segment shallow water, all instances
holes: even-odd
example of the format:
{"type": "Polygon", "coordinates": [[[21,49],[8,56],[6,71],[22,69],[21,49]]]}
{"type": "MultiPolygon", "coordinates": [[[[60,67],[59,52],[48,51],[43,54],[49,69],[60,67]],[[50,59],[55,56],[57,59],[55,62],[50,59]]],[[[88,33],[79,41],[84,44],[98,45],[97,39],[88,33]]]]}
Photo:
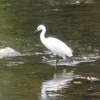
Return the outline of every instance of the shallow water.
{"type": "Polygon", "coordinates": [[[7,47],[9,47],[13,49],[21,55],[10,56],[4,57],[0,60],[0,99],[3,100],[67,100],[65,99],[72,100],[85,100],[83,99],[92,100],[99,100],[100,96],[100,81],[88,80],[87,77],[100,78],[100,39],[100,2],[96,3],[85,4],[83,3],[79,5],[70,4],[60,5],[52,5],[45,1],[27,0],[16,1],[10,0],[11,1],[6,0],[4,1],[0,1],[0,14],[1,12],[0,19],[0,49],[7,47]],[[39,38],[39,33],[32,35],[32,32],[36,29],[39,24],[44,24],[47,28],[47,32],[46,37],[51,36],[55,37],[61,40],[70,46],[73,50],[74,55],[71,59],[67,59],[67,61],[60,60],[58,63],[58,70],[55,72],[53,67],[54,57],[51,52],[46,49],[42,44],[39,38]]]}

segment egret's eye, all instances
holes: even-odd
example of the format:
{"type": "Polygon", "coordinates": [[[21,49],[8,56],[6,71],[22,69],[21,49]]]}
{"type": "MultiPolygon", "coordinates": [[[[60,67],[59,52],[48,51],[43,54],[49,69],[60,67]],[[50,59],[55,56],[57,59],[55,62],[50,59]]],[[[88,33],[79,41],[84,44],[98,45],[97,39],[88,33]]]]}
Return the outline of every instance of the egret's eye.
{"type": "Polygon", "coordinates": [[[42,29],[38,28],[36,29],[39,31],[42,29]]]}

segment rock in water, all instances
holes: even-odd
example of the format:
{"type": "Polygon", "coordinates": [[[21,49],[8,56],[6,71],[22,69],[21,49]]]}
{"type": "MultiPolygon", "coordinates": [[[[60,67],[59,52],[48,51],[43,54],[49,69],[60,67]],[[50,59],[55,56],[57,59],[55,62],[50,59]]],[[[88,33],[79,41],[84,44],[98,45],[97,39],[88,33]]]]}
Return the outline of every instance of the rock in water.
{"type": "Polygon", "coordinates": [[[21,53],[17,51],[16,51],[13,49],[9,47],[4,47],[6,48],[0,49],[0,58],[12,56],[19,56],[21,53]]]}

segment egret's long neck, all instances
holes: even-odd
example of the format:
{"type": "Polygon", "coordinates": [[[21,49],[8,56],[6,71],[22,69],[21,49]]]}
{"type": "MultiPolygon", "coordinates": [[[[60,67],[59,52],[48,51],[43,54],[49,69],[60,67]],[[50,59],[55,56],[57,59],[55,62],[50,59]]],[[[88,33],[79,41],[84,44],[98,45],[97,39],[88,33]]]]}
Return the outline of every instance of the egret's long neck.
{"type": "Polygon", "coordinates": [[[42,42],[42,43],[46,40],[45,36],[46,30],[45,26],[42,30],[41,35],[40,33],[40,38],[42,42]]]}

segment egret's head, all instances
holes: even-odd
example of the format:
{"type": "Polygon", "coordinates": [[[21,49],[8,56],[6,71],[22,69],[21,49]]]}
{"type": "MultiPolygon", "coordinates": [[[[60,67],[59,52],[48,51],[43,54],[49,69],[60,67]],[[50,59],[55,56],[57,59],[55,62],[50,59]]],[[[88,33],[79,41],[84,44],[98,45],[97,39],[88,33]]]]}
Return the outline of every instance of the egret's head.
{"type": "Polygon", "coordinates": [[[37,27],[37,31],[43,30],[45,27],[44,25],[40,25],[37,27]]]}
{"type": "Polygon", "coordinates": [[[43,25],[39,25],[35,31],[33,32],[37,32],[45,29],[45,26],[43,25]]]}

